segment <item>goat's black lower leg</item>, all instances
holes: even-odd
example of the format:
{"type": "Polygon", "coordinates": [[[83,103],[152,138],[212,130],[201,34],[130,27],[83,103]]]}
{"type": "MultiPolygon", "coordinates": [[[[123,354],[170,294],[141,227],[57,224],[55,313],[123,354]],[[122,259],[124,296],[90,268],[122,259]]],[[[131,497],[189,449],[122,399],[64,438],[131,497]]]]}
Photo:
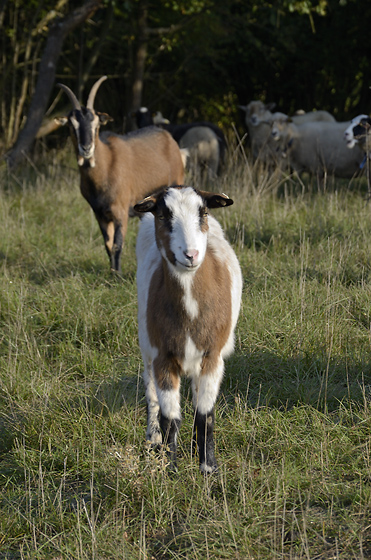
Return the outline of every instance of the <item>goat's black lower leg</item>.
{"type": "Polygon", "coordinates": [[[160,425],[163,435],[163,441],[164,445],[168,447],[168,455],[170,463],[170,470],[177,470],[177,438],[179,430],[180,424],[180,419],[170,419],[166,417],[161,414],[160,421],[160,425]]]}
{"type": "Polygon", "coordinates": [[[197,433],[197,443],[199,456],[200,468],[201,472],[206,473],[211,473],[217,470],[217,464],[215,456],[214,447],[214,410],[212,410],[206,414],[202,414],[196,411],[195,418],[195,426],[197,433]]]}
{"type": "Polygon", "coordinates": [[[123,235],[121,227],[121,224],[115,226],[115,230],[112,250],[111,259],[111,266],[112,270],[121,273],[121,255],[123,244],[123,235]]]}

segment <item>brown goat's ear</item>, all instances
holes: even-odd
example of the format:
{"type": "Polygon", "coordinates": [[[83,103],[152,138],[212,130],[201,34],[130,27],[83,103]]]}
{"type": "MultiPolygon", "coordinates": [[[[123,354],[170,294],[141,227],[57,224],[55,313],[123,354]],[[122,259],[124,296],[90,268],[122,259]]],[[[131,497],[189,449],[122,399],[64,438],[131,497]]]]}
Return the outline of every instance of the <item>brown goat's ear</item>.
{"type": "Polygon", "coordinates": [[[158,199],[153,196],[148,196],[146,198],[134,205],[134,210],[137,212],[141,213],[152,212],[155,208],[157,204],[157,200],[158,199]]]}
{"type": "Polygon", "coordinates": [[[54,120],[54,122],[60,126],[61,126],[65,125],[68,121],[68,117],[55,117],[54,120]]]}
{"type": "Polygon", "coordinates": [[[229,206],[235,202],[223,193],[221,194],[212,193],[205,191],[198,191],[205,201],[208,208],[217,208],[229,206]]]}
{"type": "Polygon", "coordinates": [[[104,125],[114,120],[111,116],[106,113],[96,112],[97,116],[98,114],[99,120],[101,125],[104,125]]]}

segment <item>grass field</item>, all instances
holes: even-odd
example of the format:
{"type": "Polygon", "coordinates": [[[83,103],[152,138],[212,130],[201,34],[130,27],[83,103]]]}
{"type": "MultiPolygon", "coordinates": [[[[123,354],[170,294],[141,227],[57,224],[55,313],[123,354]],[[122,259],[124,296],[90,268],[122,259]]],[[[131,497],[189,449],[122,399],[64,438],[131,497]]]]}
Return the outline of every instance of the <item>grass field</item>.
{"type": "Polygon", "coordinates": [[[166,472],[166,458],[150,451],[145,444],[146,417],[140,353],[137,339],[135,241],[138,222],[132,219],[123,254],[123,277],[112,276],[94,215],[79,193],[77,165],[64,157],[45,166],[30,167],[11,175],[1,171],[0,207],[0,559],[188,560],[358,559],[371,558],[371,257],[371,209],[363,182],[333,182],[320,191],[295,179],[269,175],[236,159],[215,188],[235,199],[232,208],[215,211],[240,259],[244,278],[243,305],[236,333],[236,351],[229,360],[216,410],[216,448],[220,474],[203,478],[190,454],[193,415],[187,381],[183,386],[183,422],[180,435],[179,473],[171,478],[166,472]]]}

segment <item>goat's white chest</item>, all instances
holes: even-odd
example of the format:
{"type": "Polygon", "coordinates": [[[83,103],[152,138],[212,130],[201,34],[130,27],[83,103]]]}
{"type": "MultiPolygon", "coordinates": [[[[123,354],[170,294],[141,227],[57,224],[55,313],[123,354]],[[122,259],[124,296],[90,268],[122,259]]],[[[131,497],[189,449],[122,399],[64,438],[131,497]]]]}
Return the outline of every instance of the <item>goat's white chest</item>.
{"type": "Polygon", "coordinates": [[[194,342],[190,336],[187,336],[185,341],[184,356],[182,367],[183,371],[186,376],[191,377],[199,376],[201,372],[202,363],[204,355],[204,351],[197,348],[194,342]]]}

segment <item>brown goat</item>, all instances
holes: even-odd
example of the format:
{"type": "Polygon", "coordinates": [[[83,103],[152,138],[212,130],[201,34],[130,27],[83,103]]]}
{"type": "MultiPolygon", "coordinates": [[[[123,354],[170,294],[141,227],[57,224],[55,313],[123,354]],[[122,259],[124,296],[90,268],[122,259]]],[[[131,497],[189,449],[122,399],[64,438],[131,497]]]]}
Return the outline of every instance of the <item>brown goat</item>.
{"type": "Polygon", "coordinates": [[[109,131],[99,135],[99,127],[112,120],[109,115],[95,111],[93,107],[95,96],[100,85],[107,77],[103,76],[93,86],[89,95],[86,107],[81,106],[74,93],[66,85],[58,84],[67,94],[73,107],[68,116],[57,119],[58,124],[62,125],[68,122],[80,172],[80,185],[81,193],[93,209],[102,233],[112,270],[120,272],[120,260],[123,243],[126,232],[130,208],[139,200],[161,187],[183,182],[185,157],[172,137],[168,132],[154,127],[144,129],[122,136],[109,131]]]}

